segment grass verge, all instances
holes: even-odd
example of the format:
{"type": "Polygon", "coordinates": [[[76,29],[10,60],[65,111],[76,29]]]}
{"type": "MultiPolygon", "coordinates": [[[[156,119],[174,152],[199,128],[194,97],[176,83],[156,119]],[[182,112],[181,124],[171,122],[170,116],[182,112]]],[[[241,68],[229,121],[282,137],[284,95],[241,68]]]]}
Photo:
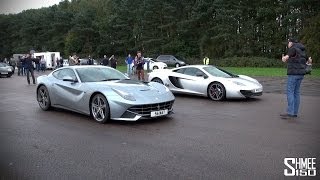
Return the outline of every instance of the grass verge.
{"type": "MultiPolygon", "coordinates": [[[[287,69],[285,68],[266,68],[248,67],[221,67],[221,68],[226,70],[235,74],[239,74],[251,76],[257,76],[276,77],[280,77],[287,76],[287,69]]],[[[319,78],[320,76],[320,69],[313,69],[311,75],[307,75],[307,77],[312,77],[319,78]]],[[[122,72],[126,72],[126,66],[117,66],[117,70],[121,71],[122,72]]]]}

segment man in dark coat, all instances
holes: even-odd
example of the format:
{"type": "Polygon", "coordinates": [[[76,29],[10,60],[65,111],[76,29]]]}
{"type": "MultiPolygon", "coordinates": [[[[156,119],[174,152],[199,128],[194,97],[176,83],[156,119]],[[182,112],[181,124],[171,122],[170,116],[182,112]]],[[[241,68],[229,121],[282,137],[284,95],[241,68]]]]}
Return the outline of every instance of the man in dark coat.
{"type": "Polygon", "coordinates": [[[107,66],[108,66],[109,62],[109,60],[108,60],[106,55],[104,55],[104,57],[102,61],[102,65],[107,66]]]}
{"type": "Polygon", "coordinates": [[[110,62],[111,67],[115,69],[116,69],[117,63],[117,61],[114,55],[112,55],[109,60],[110,62]]]}
{"type": "Polygon", "coordinates": [[[292,38],[291,37],[288,41],[288,51],[287,55],[282,57],[282,61],[287,63],[287,73],[288,77],[287,82],[287,101],[288,105],[287,109],[287,113],[281,114],[280,115],[282,119],[290,119],[295,118],[297,117],[300,103],[300,86],[306,72],[305,70],[306,66],[307,58],[304,45],[303,45],[296,40],[292,38]]]}
{"type": "Polygon", "coordinates": [[[35,84],[34,69],[34,68],[33,64],[34,60],[31,56],[31,54],[28,54],[26,59],[25,60],[25,66],[27,73],[27,81],[29,85],[30,83],[29,73],[31,73],[32,81],[33,79],[33,84],[35,84]]]}

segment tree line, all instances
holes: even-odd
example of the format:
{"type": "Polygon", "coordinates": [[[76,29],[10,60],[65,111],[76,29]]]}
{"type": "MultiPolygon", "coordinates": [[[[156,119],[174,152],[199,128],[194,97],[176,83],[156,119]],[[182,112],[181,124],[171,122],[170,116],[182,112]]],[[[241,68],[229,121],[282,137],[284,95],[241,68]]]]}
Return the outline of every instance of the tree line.
{"type": "Polygon", "coordinates": [[[0,58],[11,56],[15,53],[23,53],[28,52],[32,49],[38,51],[59,51],[66,57],[73,54],[84,56],[90,55],[96,57],[101,57],[105,54],[109,55],[113,54],[124,56],[128,53],[133,53],[138,50],[142,50],[144,54],[152,57],[161,54],[174,54],[178,56],[200,58],[206,55],[212,58],[241,57],[256,57],[279,58],[286,50],[286,40],[290,37],[297,37],[307,48],[308,54],[313,57],[314,62],[319,62],[320,54],[320,10],[320,0],[262,0],[258,1],[246,0],[182,0],[176,1],[164,0],[65,0],[58,4],[50,7],[33,10],[27,10],[17,14],[0,15],[0,58]]]}

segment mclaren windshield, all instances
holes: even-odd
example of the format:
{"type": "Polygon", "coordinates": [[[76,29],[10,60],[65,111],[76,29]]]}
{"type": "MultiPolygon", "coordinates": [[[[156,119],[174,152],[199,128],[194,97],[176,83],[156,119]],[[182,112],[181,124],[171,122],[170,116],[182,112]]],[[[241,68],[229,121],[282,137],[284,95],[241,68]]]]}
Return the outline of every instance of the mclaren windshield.
{"type": "Polygon", "coordinates": [[[231,78],[238,77],[238,76],[222,69],[212,66],[210,66],[202,68],[211,75],[217,77],[231,78]]]}

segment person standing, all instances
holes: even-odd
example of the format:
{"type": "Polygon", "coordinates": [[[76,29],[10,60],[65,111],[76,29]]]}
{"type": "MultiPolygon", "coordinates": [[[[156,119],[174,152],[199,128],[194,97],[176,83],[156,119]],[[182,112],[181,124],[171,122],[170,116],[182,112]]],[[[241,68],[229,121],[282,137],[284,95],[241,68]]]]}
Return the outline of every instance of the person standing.
{"type": "Polygon", "coordinates": [[[203,64],[205,65],[209,65],[210,62],[208,61],[210,61],[208,57],[206,55],[203,60],[203,64]]]}
{"type": "Polygon", "coordinates": [[[117,61],[114,55],[112,55],[109,59],[111,67],[115,69],[116,69],[117,63],[117,61]]]}
{"type": "Polygon", "coordinates": [[[17,63],[18,72],[18,76],[20,76],[20,74],[23,75],[22,68],[21,56],[19,56],[17,63]]]}
{"type": "Polygon", "coordinates": [[[26,75],[26,56],[25,55],[21,58],[22,68],[22,75],[26,75]]]}
{"type": "Polygon", "coordinates": [[[309,57],[307,62],[306,63],[306,74],[307,74],[311,75],[312,67],[312,57],[309,57]]]}
{"type": "Polygon", "coordinates": [[[102,65],[104,66],[108,66],[109,62],[109,60],[108,60],[106,55],[104,55],[104,57],[102,61],[102,65]]]}
{"type": "Polygon", "coordinates": [[[135,57],[136,67],[137,74],[138,76],[138,80],[142,80],[145,81],[144,74],[144,68],[143,70],[144,62],[144,58],[142,56],[141,51],[137,51],[137,56],[135,57]]]}
{"type": "Polygon", "coordinates": [[[52,65],[56,64],[55,65],[54,69],[58,69],[59,65],[59,61],[58,57],[57,57],[54,64],[52,65]]]}
{"type": "Polygon", "coordinates": [[[298,112],[300,103],[300,86],[306,72],[305,69],[306,68],[307,56],[305,51],[305,47],[295,39],[294,38],[290,38],[289,40],[288,38],[288,51],[287,55],[281,57],[283,62],[287,63],[287,102],[288,103],[287,112],[280,115],[282,119],[288,119],[295,118],[298,116],[298,112]]]}
{"type": "Polygon", "coordinates": [[[131,76],[132,74],[132,67],[133,59],[130,53],[129,52],[128,56],[125,61],[127,65],[127,72],[128,76],[131,76]]]}
{"type": "Polygon", "coordinates": [[[63,67],[63,58],[61,56],[59,62],[60,60],[60,67],[63,67]]]}
{"type": "Polygon", "coordinates": [[[88,63],[86,64],[90,65],[93,65],[93,59],[90,54],[88,57],[88,63]]]}
{"type": "Polygon", "coordinates": [[[69,56],[69,66],[74,66],[75,65],[75,61],[74,56],[69,56]]]}
{"type": "Polygon", "coordinates": [[[9,65],[13,67],[13,73],[15,73],[16,63],[16,61],[12,58],[10,58],[9,63],[9,65]]]}
{"type": "Polygon", "coordinates": [[[46,61],[43,56],[42,58],[41,56],[40,63],[40,68],[43,73],[46,69],[46,61]]]}
{"type": "Polygon", "coordinates": [[[33,64],[34,60],[29,53],[28,55],[27,53],[27,58],[25,60],[25,65],[27,72],[27,81],[29,85],[30,83],[29,73],[31,73],[32,81],[33,79],[33,84],[35,84],[34,69],[34,68],[33,64]]]}
{"type": "Polygon", "coordinates": [[[37,57],[35,59],[36,69],[38,73],[40,70],[40,59],[41,58],[37,57]]]}

